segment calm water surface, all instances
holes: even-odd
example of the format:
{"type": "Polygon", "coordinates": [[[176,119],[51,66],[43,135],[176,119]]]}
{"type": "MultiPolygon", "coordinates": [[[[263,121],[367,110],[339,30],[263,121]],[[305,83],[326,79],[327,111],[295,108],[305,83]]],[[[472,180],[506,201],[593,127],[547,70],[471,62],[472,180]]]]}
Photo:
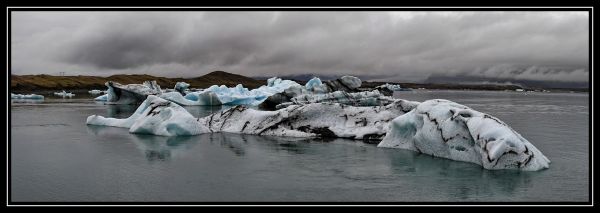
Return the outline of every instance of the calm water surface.
{"type": "MultiPolygon", "coordinates": [[[[136,106],[111,106],[93,102],[91,96],[87,99],[47,99],[42,102],[13,102],[11,108],[11,201],[585,201],[589,201],[589,96],[585,94],[561,93],[537,93],[417,90],[395,93],[395,97],[417,101],[438,98],[448,99],[496,116],[513,127],[545,154],[552,162],[549,169],[537,172],[497,171],[484,170],[479,165],[448,160],[399,149],[384,149],[358,141],[341,139],[331,140],[303,139],[230,134],[209,134],[187,137],[168,137],[128,134],[127,129],[84,125],[86,117],[93,114],[123,118],[135,111],[136,106]]],[[[227,107],[185,107],[195,116],[204,116],[227,107]]]]}

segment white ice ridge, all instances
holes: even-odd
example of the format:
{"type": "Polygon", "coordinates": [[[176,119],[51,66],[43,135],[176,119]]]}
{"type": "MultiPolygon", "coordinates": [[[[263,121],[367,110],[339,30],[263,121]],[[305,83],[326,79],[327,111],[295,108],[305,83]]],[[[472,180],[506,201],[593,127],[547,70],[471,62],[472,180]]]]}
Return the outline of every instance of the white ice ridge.
{"type": "Polygon", "coordinates": [[[132,84],[124,85],[111,81],[109,81],[104,84],[108,87],[106,99],[107,103],[112,104],[135,104],[144,101],[148,95],[161,95],[162,91],[156,81],[146,81],[142,84],[132,84]]]}
{"type": "Polygon", "coordinates": [[[11,93],[11,99],[44,99],[44,96],[35,94],[27,94],[29,95],[17,94],[11,93]]]}
{"type": "Polygon", "coordinates": [[[369,107],[355,107],[338,104],[315,103],[300,106],[296,105],[275,111],[262,111],[251,109],[243,105],[239,105],[230,109],[201,118],[196,119],[183,108],[177,104],[150,94],[131,117],[124,119],[107,118],[96,115],[87,117],[87,125],[101,125],[127,128],[133,133],[160,135],[164,136],[191,135],[214,132],[225,132],[262,135],[302,137],[337,137],[357,139],[381,139],[386,133],[390,121],[414,108],[419,102],[399,100],[385,106],[369,107]]]}
{"type": "MultiPolygon", "coordinates": [[[[177,103],[181,105],[237,105],[241,104],[246,105],[251,105],[255,106],[261,103],[271,95],[282,92],[286,89],[293,86],[301,86],[292,80],[284,80],[274,77],[267,80],[267,84],[255,89],[251,90],[248,89],[239,84],[235,87],[230,88],[224,85],[219,86],[214,85],[202,91],[185,93],[179,92],[173,92],[163,93],[160,97],[177,103]]],[[[177,84],[175,89],[179,91],[177,84]]],[[[178,82],[179,85],[184,82],[178,82]]]]}
{"type": "Polygon", "coordinates": [[[474,163],[481,165],[486,169],[516,169],[532,171],[548,168],[550,161],[532,144],[506,124],[495,117],[474,110],[470,108],[447,100],[436,99],[423,102],[417,106],[414,110],[394,119],[387,134],[378,147],[407,149],[443,158],[474,163]]]}
{"type": "Polygon", "coordinates": [[[70,98],[76,95],[70,92],[65,92],[64,90],[61,92],[54,92],[54,95],[64,97],[62,98],[67,97],[69,97],[70,98]]]}
{"type": "Polygon", "coordinates": [[[350,93],[343,91],[336,91],[331,93],[321,94],[305,94],[301,95],[291,98],[290,102],[283,103],[276,106],[277,109],[284,108],[291,105],[300,105],[312,103],[337,103],[349,105],[354,106],[379,106],[386,105],[395,101],[393,98],[384,96],[377,89],[372,91],[366,91],[362,92],[350,93]]]}

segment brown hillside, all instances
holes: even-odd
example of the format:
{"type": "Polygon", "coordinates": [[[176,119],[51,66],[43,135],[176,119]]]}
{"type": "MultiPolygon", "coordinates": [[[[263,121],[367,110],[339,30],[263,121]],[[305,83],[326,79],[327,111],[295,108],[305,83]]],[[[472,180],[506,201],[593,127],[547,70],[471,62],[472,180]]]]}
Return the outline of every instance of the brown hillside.
{"type": "Polygon", "coordinates": [[[159,85],[163,88],[171,88],[179,81],[190,83],[192,88],[206,88],[212,85],[225,85],[230,87],[238,84],[242,84],[250,89],[258,87],[265,84],[266,82],[257,80],[240,75],[233,74],[221,71],[215,71],[200,77],[187,79],[181,78],[173,78],[159,77],[148,75],[115,75],[107,77],[89,76],[54,76],[42,74],[43,75],[11,75],[11,90],[14,92],[31,91],[48,90],[77,90],[106,89],[105,82],[112,81],[124,84],[138,84],[148,80],[156,80],[159,85]]]}

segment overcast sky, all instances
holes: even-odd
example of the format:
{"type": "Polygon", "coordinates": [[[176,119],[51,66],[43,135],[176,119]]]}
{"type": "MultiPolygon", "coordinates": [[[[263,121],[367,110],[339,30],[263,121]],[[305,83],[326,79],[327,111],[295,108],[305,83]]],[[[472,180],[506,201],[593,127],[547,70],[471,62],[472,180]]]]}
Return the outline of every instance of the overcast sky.
{"type": "Polygon", "coordinates": [[[589,27],[588,12],[11,12],[11,74],[57,74],[62,71],[69,75],[102,75],[143,73],[171,77],[196,77],[215,70],[219,70],[251,76],[277,76],[312,73],[327,75],[340,75],[345,74],[367,76],[372,79],[406,82],[422,81],[431,75],[462,76],[535,80],[587,82],[589,74],[589,27]]]}

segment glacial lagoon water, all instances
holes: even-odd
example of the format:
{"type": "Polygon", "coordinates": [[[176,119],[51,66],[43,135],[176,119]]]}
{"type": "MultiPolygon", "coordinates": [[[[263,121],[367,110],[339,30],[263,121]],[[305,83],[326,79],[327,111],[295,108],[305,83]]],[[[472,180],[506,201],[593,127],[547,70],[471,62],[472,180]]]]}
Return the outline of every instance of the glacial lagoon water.
{"type": "MultiPolygon", "coordinates": [[[[377,148],[375,144],[343,139],[328,140],[270,137],[220,133],[186,137],[167,137],[129,134],[127,129],[85,125],[86,116],[94,114],[123,118],[135,111],[136,106],[113,106],[93,102],[91,96],[74,99],[58,99],[48,98],[42,102],[11,102],[10,155],[10,199],[15,202],[24,201],[197,201],[201,202],[242,201],[317,201],[417,202],[422,201],[516,202],[589,201],[589,149],[590,95],[577,93],[539,93],[417,90],[395,93],[395,97],[417,101],[438,98],[451,100],[498,117],[529,140],[552,161],[549,169],[536,172],[524,172],[508,170],[494,171],[484,170],[478,165],[437,158],[405,150],[377,148]]],[[[227,107],[185,107],[195,116],[204,116],[227,107]]]]}

